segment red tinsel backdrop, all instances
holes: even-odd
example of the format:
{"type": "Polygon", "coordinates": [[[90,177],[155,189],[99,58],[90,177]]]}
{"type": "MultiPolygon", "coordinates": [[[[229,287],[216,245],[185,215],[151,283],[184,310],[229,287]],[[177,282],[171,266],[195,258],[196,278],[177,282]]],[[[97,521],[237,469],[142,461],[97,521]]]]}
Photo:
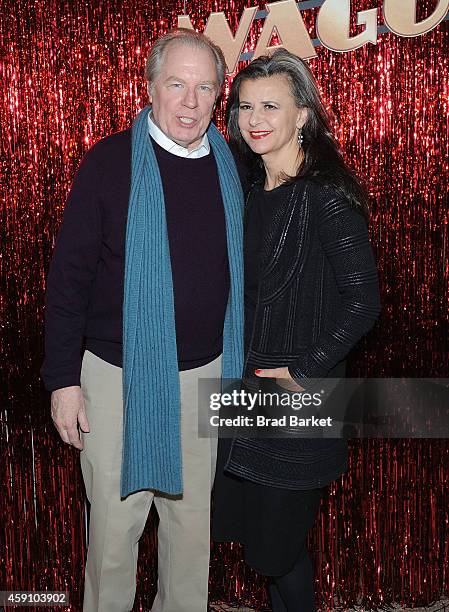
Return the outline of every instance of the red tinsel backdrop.
{"type": "MultiPolygon", "coordinates": [[[[43,351],[42,332],[45,277],[69,185],[84,152],[99,138],[126,127],[146,101],[143,67],[151,43],[177,21],[177,14],[188,13],[201,31],[210,12],[224,10],[235,32],[243,7],[251,4],[240,0],[133,1],[127,0],[2,0],[0,19],[1,230],[2,234],[0,314],[2,371],[0,417],[0,590],[69,590],[72,611],[81,610],[86,521],[82,484],[77,451],[60,442],[50,420],[49,399],[38,380],[43,351]]],[[[448,21],[443,22],[427,35],[404,39],[390,33],[379,34],[378,43],[342,55],[318,46],[318,57],[309,62],[334,117],[337,134],[348,159],[368,182],[372,201],[371,239],[377,254],[382,287],[383,311],[380,321],[351,358],[353,375],[448,377],[448,135],[448,21]]],[[[370,440],[351,442],[350,470],[329,489],[309,542],[316,565],[316,593],[323,610],[360,604],[368,609],[393,602],[422,606],[449,594],[449,444],[444,440],[370,440]]],[[[242,564],[239,546],[215,546],[211,574],[211,598],[268,609],[262,582],[242,564]]],[[[136,610],[149,610],[155,586],[154,527],[149,523],[141,542],[136,610]]],[[[359,0],[352,2],[353,12],[377,6],[380,25],[382,2],[359,0]]],[[[316,8],[302,13],[311,36],[315,37],[316,8]]],[[[418,20],[435,9],[435,0],[418,1],[418,20]]],[[[252,50],[263,21],[254,22],[245,50],[252,50]]],[[[223,104],[215,117],[223,128],[223,104]]]]}

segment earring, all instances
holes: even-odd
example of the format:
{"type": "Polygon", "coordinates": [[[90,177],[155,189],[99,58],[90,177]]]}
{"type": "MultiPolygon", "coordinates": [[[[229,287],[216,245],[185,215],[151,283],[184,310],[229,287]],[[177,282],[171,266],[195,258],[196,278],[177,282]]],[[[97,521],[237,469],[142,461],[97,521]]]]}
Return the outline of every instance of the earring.
{"type": "Polygon", "coordinates": [[[297,137],[299,148],[302,148],[303,141],[303,137],[302,128],[301,126],[299,129],[298,127],[298,135],[297,137]]]}

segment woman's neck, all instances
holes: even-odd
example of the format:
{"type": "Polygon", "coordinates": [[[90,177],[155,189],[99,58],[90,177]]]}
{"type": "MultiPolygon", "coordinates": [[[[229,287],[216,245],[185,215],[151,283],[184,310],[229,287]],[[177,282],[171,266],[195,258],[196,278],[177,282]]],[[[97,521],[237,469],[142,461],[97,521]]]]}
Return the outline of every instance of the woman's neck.
{"type": "Polygon", "coordinates": [[[304,158],[304,154],[302,150],[298,150],[293,154],[291,153],[287,156],[280,156],[277,152],[271,155],[262,156],[262,158],[266,174],[264,189],[267,190],[272,190],[284,182],[282,176],[296,176],[299,168],[303,162],[304,158]]]}

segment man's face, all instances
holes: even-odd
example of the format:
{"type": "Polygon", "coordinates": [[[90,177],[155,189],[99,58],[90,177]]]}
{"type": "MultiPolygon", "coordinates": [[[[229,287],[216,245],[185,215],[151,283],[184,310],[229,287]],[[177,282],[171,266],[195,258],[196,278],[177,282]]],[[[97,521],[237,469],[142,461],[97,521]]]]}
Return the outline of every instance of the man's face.
{"type": "Polygon", "coordinates": [[[189,149],[194,149],[200,142],[210,123],[215,101],[219,91],[216,66],[212,53],[209,49],[192,47],[175,41],[169,44],[165,50],[160,71],[154,82],[150,83],[149,94],[153,120],[164,133],[173,141],[189,149]]]}

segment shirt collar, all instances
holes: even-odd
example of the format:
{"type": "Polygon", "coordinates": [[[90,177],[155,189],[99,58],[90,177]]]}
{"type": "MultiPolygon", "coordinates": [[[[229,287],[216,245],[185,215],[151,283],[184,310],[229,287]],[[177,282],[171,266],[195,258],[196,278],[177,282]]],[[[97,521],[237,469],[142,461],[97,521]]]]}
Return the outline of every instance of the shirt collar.
{"type": "Polygon", "coordinates": [[[149,134],[156,142],[158,144],[167,151],[177,156],[187,158],[194,159],[203,157],[209,154],[210,150],[210,145],[206,132],[203,136],[198,146],[194,149],[190,150],[174,142],[158,127],[152,119],[152,114],[151,111],[148,115],[148,120],[149,134]]]}

